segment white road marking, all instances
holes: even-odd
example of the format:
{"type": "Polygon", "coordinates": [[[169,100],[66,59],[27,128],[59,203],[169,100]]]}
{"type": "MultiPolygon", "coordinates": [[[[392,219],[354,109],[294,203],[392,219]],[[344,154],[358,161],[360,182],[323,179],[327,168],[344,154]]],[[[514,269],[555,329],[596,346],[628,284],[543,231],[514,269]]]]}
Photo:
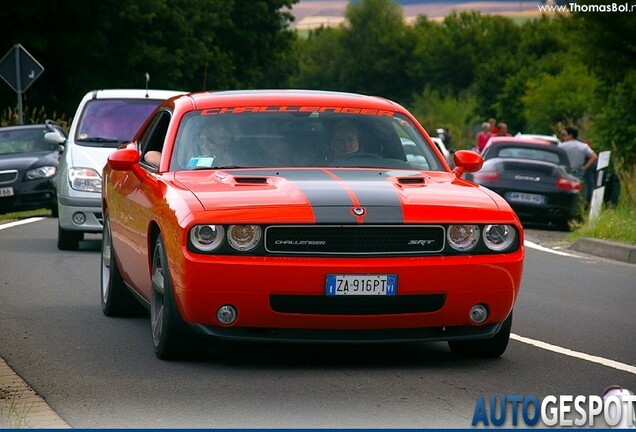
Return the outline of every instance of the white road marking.
{"type": "Polygon", "coordinates": [[[5,224],[0,224],[0,230],[1,230],[21,225],[39,221],[45,219],[44,217],[32,217],[34,218],[25,219],[7,223],[5,224]]]}
{"type": "Polygon", "coordinates": [[[544,342],[528,338],[511,333],[510,338],[514,340],[541,348],[550,351],[583,360],[599,364],[636,375],[636,367],[623,363],[601,357],[595,356],[554,345],[544,342]]]}
{"type": "Polygon", "coordinates": [[[551,253],[558,255],[572,257],[578,257],[577,255],[571,254],[564,252],[544,247],[535,243],[531,242],[527,240],[524,240],[524,245],[527,247],[538,250],[551,253]]]}

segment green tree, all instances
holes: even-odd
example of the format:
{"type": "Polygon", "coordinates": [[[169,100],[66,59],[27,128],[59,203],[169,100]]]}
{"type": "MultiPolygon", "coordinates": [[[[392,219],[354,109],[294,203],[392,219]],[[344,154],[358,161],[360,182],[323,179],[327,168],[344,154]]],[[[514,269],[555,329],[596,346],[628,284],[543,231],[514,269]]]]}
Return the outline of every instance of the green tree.
{"type": "Polygon", "coordinates": [[[344,89],[341,75],[345,72],[340,62],[346,57],[341,39],[343,34],[346,30],[342,27],[336,28],[321,28],[311,31],[306,39],[298,38],[295,50],[298,54],[298,70],[289,78],[290,86],[294,88],[314,88],[328,90],[340,90],[344,89]]]}
{"type": "Polygon", "coordinates": [[[529,79],[526,85],[526,91],[521,98],[524,105],[524,115],[530,130],[540,133],[550,133],[550,127],[558,123],[569,124],[581,124],[585,116],[590,115],[594,107],[594,96],[598,83],[598,79],[589,73],[582,64],[566,64],[558,74],[554,75],[543,73],[537,77],[529,79]]]}
{"type": "MultiPolygon", "coordinates": [[[[632,12],[576,13],[571,15],[572,42],[576,43],[581,52],[581,61],[592,69],[597,76],[607,84],[610,88],[621,82],[631,71],[636,70],[636,13],[632,12]]],[[[610,2],[600,2],[596,0],[580,0],[576,2],[580,6],[605,4],[610,2]]],[[[628,3],[616,2],[609,5],[633,7],[633,2],[628,3]]]]}
{"type": "Polygon", "coordinates": [[[334,29],[321,29],[311,32],[307,39],[298,41],[299,51],[302,51],[297,74],[289,79],[293,87],[321,88],[362,93],[383,96],[407,104],[411,97],[413,84],[407,71],[414,43],[411,29],[404,22],[401,6],[388,0],[362,0],[347,6],[345,23],[334,29]]]}
{"type": "Polygon", "coordinates": [[[427,131],[432,134],[438,127],[447,128],[451,131],[453,149],[471,148],[474,143],[474,138],[472,126],[476,122],[475,113],[477,106],[476,97],[467,91],[456,96],[449,93],[444,94],[427,86],[422,92],[415,96],[411,109],[413,114],[427,131]]]}
{"type": "Polygon", "coordinates": [[[636,164],[636,124],[633,119],[636,111],[636,71],[632,71],[626,74],[625,80],[615,87],[609,96],[607,102],[591,126],[590,139],[594,146],[598,146],[598,150],[615,150],[618,156],[623,158],[627,166],[636,164]]]}
{"type": "MultiPolygon", "coordinates": [[[[569,61],[562,52],[555,52],[546,54],[522,66],[516,71],[505,76],[504,83],[496,96],[495,109],[495,117],[507,123],[511,132],[539,132],[532,129],[538,126],[540,122],[529,124],[524,113],[526,109],[522,96],[526,93],[529,82],[539,89],[542,84],[542,80],[536,78],[546,76],[550,77],[560,74],[565,64],[569,61]]],[[[547,134],[551,129],[552,124],[540,124],[540,130],[547,134]]],[[[546,97],[550,97],[549,93],[546,97]]]]}
{"type": "Polygon", "coordinates": [[[505,52],[502,50],[489,61],[481,63],[476,70],[475,89],[482,119],[491,116],[507,123],[510,131],[525,131],[527,127],[523,112],[523,104],[519,96],[524,94],[528,80],[542,73],[557,74],[563,65],[563,51],[568,48],[563,41],[562,20],[550,18],[544,15],[538,18],[526,21],[519,26],[507,27],[502,25],[500,34],[511,34],[505,52]]]}
{"type": "Polygon", "coordinates": [[[346,17],[350,24],[350,29],[342,35],[343,48],[346,54],[342,64],[342,84],[346,88],[365,93],[388,97],[406,103],[411,95],[411,84],[405,70],[411,55],[413,44],[410,28],[405,24],[401,7],[389,0],[362,0],[357,3],[352,3],[347,6],[346,17]]]}
{"type": "MultiPolygon", "coordinates": [[[[282,86],[292,63],[290,56],[295,33],[288,27],[293,18],[288,9],[299,0],[252,0],[248,2],[233,0],[140,0],[133,2],[106,0],[95,2],[33,0],[25,4],[9,2],[0,9],[0,22],[5,36],[0,44],[0,50],[8,50],[16,43],[22,43],[42,64],[46,70],[26,94],[29,105],[46,105],[49,109],[70,113],[86,91],[96,88],[139,88],[145,85],[145,72],[150,74],[152,88],[170,88],[192,91],[208,89],[252,88],[262,86],[282,86]]],[[[16,98],[8,87],[0,90],[0,104],[14,106],[16,98]]]]}

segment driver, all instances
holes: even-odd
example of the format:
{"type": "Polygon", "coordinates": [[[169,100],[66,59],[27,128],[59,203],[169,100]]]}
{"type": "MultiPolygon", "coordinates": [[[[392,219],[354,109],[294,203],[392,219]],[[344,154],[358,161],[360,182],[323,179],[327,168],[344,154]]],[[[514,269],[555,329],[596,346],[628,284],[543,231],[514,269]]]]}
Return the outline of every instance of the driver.
{"type": "Polygon", "coordinates": [[[336,160],[341,159],[349,155],[360,151],[359,134],[357,127],[354,124],[347,120],[340,120],[334,124],[332,138],[330,144],[331,160],[336,160]]]}

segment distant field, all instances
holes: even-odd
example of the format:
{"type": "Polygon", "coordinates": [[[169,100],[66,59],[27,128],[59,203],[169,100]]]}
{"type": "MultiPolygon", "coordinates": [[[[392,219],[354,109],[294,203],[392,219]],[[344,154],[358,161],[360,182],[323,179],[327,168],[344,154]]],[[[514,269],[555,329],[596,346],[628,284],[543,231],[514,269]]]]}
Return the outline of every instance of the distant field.
{"type": "MultiPolygon", "coordinates": [[[[502,14],[520,20],[540,15],[538,7],[539,1],[504,2],[498,1],[478,1],[464,2],[460,0],[455,2],[446,2],[410,4],[403,5],[404,16],[407,22],[412,22],[420,15],[424,15],[431,19],[441,19],[453,11],[477,10],[485,14],[502,14]]],[[[294,6],[292,12],[296,19],[294,27],[298,29],[310,29],[325,26],[332,26],[340,24],[343,20],[346,7],[349,2],[345,0],[303,0],[294,6]]]]}

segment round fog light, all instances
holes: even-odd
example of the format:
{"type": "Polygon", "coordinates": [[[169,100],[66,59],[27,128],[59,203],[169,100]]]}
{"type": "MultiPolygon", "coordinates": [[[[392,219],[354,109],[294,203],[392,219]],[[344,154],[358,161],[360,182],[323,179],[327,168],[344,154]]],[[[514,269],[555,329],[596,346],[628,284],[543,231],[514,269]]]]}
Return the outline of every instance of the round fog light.
{"type": "Polygon", "coordinates": [[[72,215],[72,219],[73,223],[77,225],[81,225],[85,223],[86,221],[86,216],[84,213],[80,212],[77,212],[72,215]]]}
{"type": "Polygon", "coordinates": [[[473,306],[470,311],[470,318],[473,322],[478,324],[483,322],[487,319],[488,315],[488,311],[485,305],[481,304],[480,304],[473,306]]]}
{"type": "Polygon", "coordinates": [[[237,318],[237,310],[233,306],[229,305],[225,305],[220,307],[217,311],[216,316],[218,322],[224,325],[229,325],[233,323],[237,318]]]}

